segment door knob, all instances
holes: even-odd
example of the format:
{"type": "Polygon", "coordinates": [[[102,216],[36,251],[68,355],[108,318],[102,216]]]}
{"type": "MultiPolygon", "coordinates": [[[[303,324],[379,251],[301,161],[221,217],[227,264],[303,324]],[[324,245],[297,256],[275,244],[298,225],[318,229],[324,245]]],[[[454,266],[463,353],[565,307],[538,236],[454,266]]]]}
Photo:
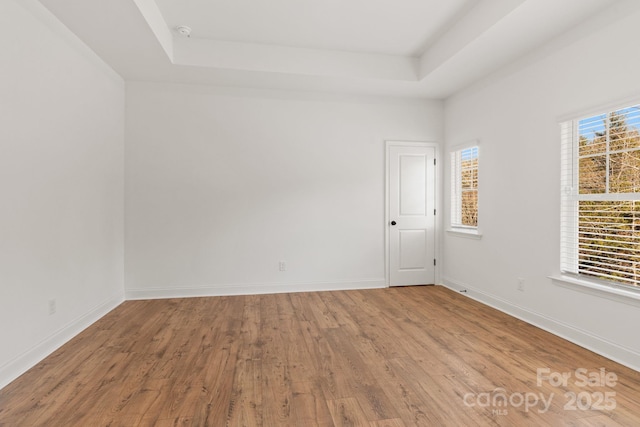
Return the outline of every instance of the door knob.
{"type": "Polygon", "coordinates": [[[393,226],[397,225],[396,224],[396,221],[391,221],[390,225],[391,224],[393,226]]]}

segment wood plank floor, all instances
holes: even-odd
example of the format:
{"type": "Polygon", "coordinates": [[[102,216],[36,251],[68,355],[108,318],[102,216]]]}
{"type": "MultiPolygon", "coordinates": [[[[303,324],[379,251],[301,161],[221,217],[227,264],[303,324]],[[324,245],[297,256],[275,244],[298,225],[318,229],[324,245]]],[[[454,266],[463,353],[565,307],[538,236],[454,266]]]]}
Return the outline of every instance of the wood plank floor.
{"type": "Polygon", "coordinates": [[[137,301],[127,301],[0,391],[0,426],[368,426],[372,427],[433,426],[640,426],[640,374],[543,331],[444,288],[431,286],[372,290],[137,301]],[[563,385],[561,373],[571,374],[563,385]]]}

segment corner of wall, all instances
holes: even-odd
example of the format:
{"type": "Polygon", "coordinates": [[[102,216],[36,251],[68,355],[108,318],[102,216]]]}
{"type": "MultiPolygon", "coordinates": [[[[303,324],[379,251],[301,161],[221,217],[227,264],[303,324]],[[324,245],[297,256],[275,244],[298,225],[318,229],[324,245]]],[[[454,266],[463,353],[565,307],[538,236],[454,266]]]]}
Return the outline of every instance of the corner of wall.
{"type": "Polygon", "coordinates": [[[16,379],[77,335],[118,306],[125,300],[123,293],[119,293],[109,299],[87,311],[87,312],[61,328],[22,354],[0,367],[0,389],[4,387],[16,379]]]}

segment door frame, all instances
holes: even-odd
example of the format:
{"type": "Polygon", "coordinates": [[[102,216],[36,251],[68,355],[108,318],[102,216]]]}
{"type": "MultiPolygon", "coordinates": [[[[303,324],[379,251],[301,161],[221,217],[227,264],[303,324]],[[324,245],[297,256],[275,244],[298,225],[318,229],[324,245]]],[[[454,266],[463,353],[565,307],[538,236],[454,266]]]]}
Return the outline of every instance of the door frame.
{"type": "Polygon", "coordinates": [[[386,288],[390,287],[390,239],[389,235],[390,213],[389,197],[390,183],[390,147],[415,147],[434,148],[436,161],[435,168],[435,181],[434,185],[435,191],[434,200],[436,212],[435,221],[435,234],[434,249],[436,257],[435,275],[434,279],[435,285],[440,283],[442,259],[440,239],[441,241],[442,219],[443,215],[442,208],[442,189],[440,186],[443,181],[441,176],[443,168],[440,158],[440,144],[434,141],[417,141],[385,140],[385,195],[384,218],[385,266],[384,264],[386,288]]]}

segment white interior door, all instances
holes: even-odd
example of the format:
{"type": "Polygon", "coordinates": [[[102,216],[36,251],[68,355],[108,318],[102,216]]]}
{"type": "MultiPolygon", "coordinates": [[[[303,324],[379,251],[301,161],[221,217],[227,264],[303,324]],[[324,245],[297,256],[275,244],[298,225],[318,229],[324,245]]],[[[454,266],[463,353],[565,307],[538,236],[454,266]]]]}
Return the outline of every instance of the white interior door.
{"type": "Polygon", "coordinates": [[[387,169],[388,177],[388,232],[389,286],[399,286],[429,284],[435,284],[435,175],[435,147],[421,144],[401,145],[389,144],[387,149],[388,161],[387,169]]]}

